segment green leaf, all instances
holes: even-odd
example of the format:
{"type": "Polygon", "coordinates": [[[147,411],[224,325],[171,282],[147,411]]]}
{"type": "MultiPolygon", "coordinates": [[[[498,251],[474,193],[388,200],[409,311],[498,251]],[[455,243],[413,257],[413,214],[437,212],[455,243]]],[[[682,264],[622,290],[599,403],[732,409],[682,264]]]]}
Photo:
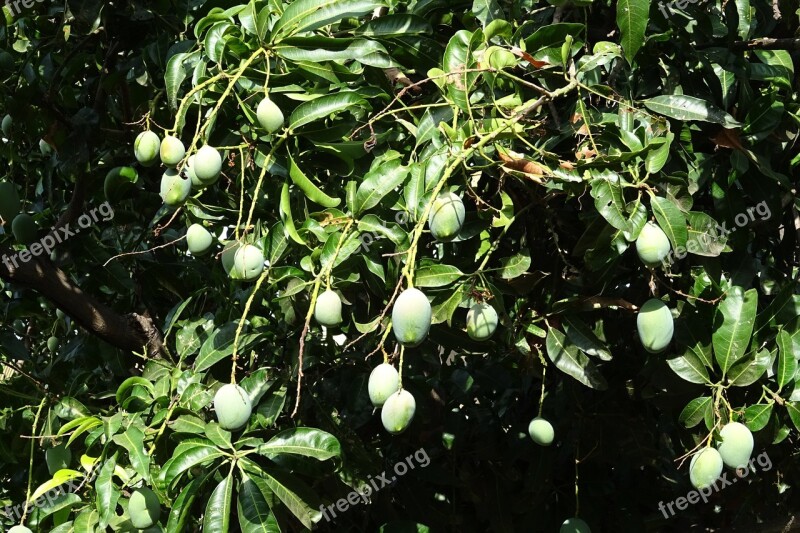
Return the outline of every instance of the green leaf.
{"type": "Polygon", "coordinates": [[[576,379],[588,387],[598,390],[606,390],[608,386],[606,381],[592,361],[573,344],[567,340],[564,334],[553,328],[549,328],[546,340],[546,349],[549,358],[560,370],[576,379]]]}
{"type": "Polygon", "coordinates": [[[597,210],[610,225],[619,230],[624,231],[630,231],[630,225],[626,208],[626,203],[623,197],[621,178],[617,173],[607,170],[594,173],[590,182],[591,186],[591,196],[595,199],[594,203],[597,210]]]}
{"type": "Polygon", "coordinates": [[[665,232],[672,244],[673,250],[687,247],[688,231],[685,218],[682,212],[674,202],[666,198],[653,195],[651,198],[651,208],[662,230],[665,232]]]}
{"type": "Polygon", "coordinates": [[[679,416],[679,421],[687,428],[692,428],[699,424],[704,419],[707,412],[712,407],[712,398],[704,396],[691,400],[683,409],[679,416]]]}
{"type": "Polygon", "coordinates": [[[258,486],[264,482],[243,474],[238,489],[237,505],[239,521],[242,533],[280,533],[280,529],[275,521],[264,493],[258,486]]]}
{"type": "Polygon", "coordinates": [[[433,264],[421,267],[415,270],[414,283],[416,287],[439,287],[448,285],[456,281],[464,275],[457,267],[450,265],[433,264]]]}
{"type": "Polygon", "coordinates": [[[717,231],[718,223],[710,216],[705,213],[699,212],[690,212],[685,215],[688,223],[687,251],[692,254],[709,257],[716,257],[720,255],[724,249],[727,241],[727,236],[722,235],[717,231]]]}
{"type": "Polygon", "coordinates": [[[738,24],[737,33],[741,40],[745,41],[750,38],[752,21],[752,11],[750,3],[750,0],[735,0],[736,9],[738,16],[738,24]]]}
{"type": "Polygon", "coordinates": [[[319,500],[309,488],[295,476],[287,473],[271,464],[263,466],[263,475],[261,479],[277,497],[305,527],[311,529],[319,514],[319,500]]]}
{"type": "Polygon", "coordinates": [[[715,314],[714,325],[712,332],[712,341],[715,357],[724,375],[745,353],[749,345],[757,309],[758,297],[756,290],[752,288],[745,293],[741,287],[733,286],[728,292],[725,298],[718,306],[715,314]]]}
{"type": "Polygon", "coordinates": [[[772,358],[772,354],[769,350],[765,349],[755,353],[751,352],[747,357],[732,366],[728,374],[728,378],[729,382],[736,386],[745,387],[751,385],[761,377],[766,371],[772,358]]]}
{"type": "Polygon", "coordinates": [[[431,24],[423,18],[416,15],[401,13],[403,14],[391,14],[372,19],[356,29],[354,33],[358,35],[373,37],[404,36],[418,34],[429,34],[433,32],[431,24]]]}
{"type": "Polygon", "coordinates": [[[782,329],[778,334],[776,339],[779,350],[779,354],[777,360],[777,367],[775,372],[776,380],[780,391],[787,383],[793,382],[797,369],[797,361],[795,357],[791,335],[787,331],[782,329]]]}
{"type": "Polygon", "coordinates": [[[142,478],[149,481],[150,456],[145,453],[144,438],[144,433],[136,427],[129,427],[124,433],[115,435],[114,434],[113,441],[120,446],[126,449],[131,465],[142,478]]]}
{"type": "Polygon", "coordinates": [[[271,458],[279,454],[291,454],[314,458],[319,461],[341,456],[341,449],[339,441],[332,435],[323,431],[314,428],[300,427],[283,431],[275,436],[266,443],[257,448],[257,453],[271,458]]]}
{"type": "Polygon", "coordinates": [[[168,533],[182,533],[187,530],[187,522],[192,514],[192,510],[193,504],[206,480],[213,475],[213,471],[204,476],[195,478],[183,487],[178,496],[174,501],[171,507],[166,528],[168,533]]]}
{"type": "Polygon", "coordinates": [[[511,257],[501,259],[500,262],[499,274],[502,279],[513,279],[518,277],[527,272],[531,265],[531,259],[529,251],[527,249],[523,249],[517,254],[511,257]]]}
{"type": "Polygon", "coordinates": [[[727,113],[709,102],[695,97],[684,95],[661,95],[643,101],[644,105],[652,111],[680,121],[701,121],[719,124],[728,129],[743,125],[727,113]]]}
{"type": "Polygon", "coordinates": [[[403,184],[409,174],[409,167],[403,165],[399,158],[387,162],[372,169],[365,175],[363,180],[357,189],[355,203],[355,213],[356,217],[365,211],[377,206],[381,199],[395,189],[403,184]]]}
{"type": "Polygon", "coordinates": [[[678,376],[687,381],[700,384],[706,383],[710,383],[709,374],[701,359],[691,352],[687,351],[681,356],[667,360],[670,367],[678,376]]]}
{"type": "Polygon", "coordinates": [[[605,361],[611,360],[612,356],[605,344],[600,341],[594,333],[581,319],[574,315],[565,313],[562,317],[566,335],[569,340],[582,351],[588,355],[598,358],[605,361]]]}
{"type": "Polygon", "coordinates": [[[116,394],[116,400],[119,405],[122,405],[128,397],[131,390],[135,386],[139,386],[143,387],[149,391],[151,395],[155,395],[155,389],[152,383],[148,380],[138,376],[134,376],[125,380],[118,388],[116,394]]]}
{"type": "Polygon", "coordinates": [[[213,533],[228,533],[230,525],[230,517],[232,508],[233,486],[232,476],[229,473],[217,486],[212,493],[206,505],[203,521],[203,531],[213,533]]]}
{"type": "Polygon", "coordinates": [[[791,420],[796,430],[800,431],[800,402],[786,402],[786,407],[791,420]]]}
{"type": "Polygon", "coordinates": [[[291,239],[295,241],[297,244],[306,245],[306,243],[300,236],[296,230],[291,208],[289,185],[288,181],[284,183],[281,191],[280,206],[280,213],[281,219],[284,225],[284,229],[291,239]]]}
{"type": "Polygon", "coordinates": [[[485,27],[494,20],[501,20],[505,17],[502,8],[496,0],[473,0],[472,11],[474,15],[481,23],[485,27]]]}
{"type": "Polygon", "coordinates": [[[296,164],[291,152],[288,152],[289,168],[289,174],[292,181],[310,200],[326,208],[332,208],[338,206],[342,201],[338,198],[332,198],[319,189],[302,171],[296,164]]]}
{"type": "Polygon", "coordinates": [[[289,128],[292,132],[305,125],[355,107],[369,108],[368,102],[356,92],[344,91],[338,93],[321,96],[312,100],[303,103],[296,107],[289,117],[289,128]]]}
{"type": "Polygon", "coordinates": [[[113,477],[116,465],[116,454],[106,460],[100,469],[94,483],[95,491],[95,501],[96,507],[99,511],[99,526],[104,529],[115,514],[116,506],[120,496],[120,492],[113,482],[113,477]]]}
{"type": "Polygon", "coordinates": [[[350,17],[361,17],[386,4],[373,0],[297,0],[290,3],[273,28],[273,41],[297,33],[314,30],[350,17]]]}
{"type": "Polygon", "coordinates": [[[458,30],[449,41],[445,51],[442,68],[448,75],[446,82],[447,92],[455,104],[465,112],[469,109],[468,95],[473,83],[477,78],[477,73],[468,73],[464,71],[475,67],[475,61],[472,55],[471,40],[473,34],[466,30],[458,30]]]}
{"type": "MultiPolygon", "coordinates": [[[[203,344],[198,355],[194,365],[196,373],[203,372],[218,362],[232,354],[233,350],[236,330],[238,326],[237,322],[233,322],[214,330],[203,344]]],[[[243,352],[251,346],[259,339],[260,335],[256,334],[242,334],[239,340],[239,351],[243,352]]]]}
{"type": "Polygon", "coordinates": [[[621,33],[621,44],[623,48],[624,54],[629,63],[633,64],[633,60],[639,50],[644,43],[645,39],[645,33],[649,20],[650,0],[618,0],[616,8],[616,21],[621,33]]]}
{"type": "Polygon", "coordinates": [[[174,481],[182,474],[194,466],[202,464],[208,463],[224,455],[217,447],[212,445],[207,441],[199,439],[194,439],[184,442],[176,448],[175,453],[168,463],[164,465],[163,476],[167,486],[171,486],[174,481]]]}
{"type": "Polygon", "coordinates": [[[753,432],[759,431],[765,427],[769,421],[773,410],[773,403],[768,403],[766,404],[755,404],[747,407],[744,412],[745,425],[753,432]]]}

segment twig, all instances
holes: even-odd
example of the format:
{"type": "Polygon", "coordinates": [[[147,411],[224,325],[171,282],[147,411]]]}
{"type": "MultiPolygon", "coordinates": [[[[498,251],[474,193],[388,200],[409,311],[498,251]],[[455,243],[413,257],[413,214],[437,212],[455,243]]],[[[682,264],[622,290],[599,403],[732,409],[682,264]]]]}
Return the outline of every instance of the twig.
{"type": "Polygon", "coordinates": [[[151,248],[146,250],[123,253],[117,255],[112,257],[106,261],[103,265],[104,267],[108,265],[113,260],[121,257],[128,256],[144,254],[148,253],[152,251],[165,248],[185,239],[186,239],[186,235],[183,236],[168,243],[151,248]]]}

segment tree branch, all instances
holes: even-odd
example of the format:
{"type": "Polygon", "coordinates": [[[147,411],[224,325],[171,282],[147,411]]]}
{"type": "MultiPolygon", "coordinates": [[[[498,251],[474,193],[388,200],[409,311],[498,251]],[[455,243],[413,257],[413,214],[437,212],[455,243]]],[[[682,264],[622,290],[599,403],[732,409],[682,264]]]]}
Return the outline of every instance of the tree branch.
{"type": "Polygon", "coordinates": [[[800,50],[800,38],[768,38],[764,37],[747,41],[735,41],[730,45],[730,49],[736,51],[743,51],[760,49],[763,50],[800,50]]]}
{"type": "Polygon", "coordinates": [[[161,334],[150,318],[134,313],[122,315],[92,297],[70,280],[67,274],[43,257],[33,258],[27,262],[16,261],[16,265],[11,257],[15,252],[5,247],[0,249],[0,277],[10,282],[36,290],[51,301],[83,327],[108,343],[127,352],[146,350],[147,355],[151,357],[160,357],[166,355],[161,334]]]}

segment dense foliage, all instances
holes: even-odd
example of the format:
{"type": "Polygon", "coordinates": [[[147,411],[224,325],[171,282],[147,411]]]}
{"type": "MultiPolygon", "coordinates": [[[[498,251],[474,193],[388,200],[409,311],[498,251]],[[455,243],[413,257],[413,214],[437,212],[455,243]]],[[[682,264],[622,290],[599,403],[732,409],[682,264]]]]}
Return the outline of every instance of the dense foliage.
{"type": "Polygon", "coordinates": [[[45,2],[8,5],[0,32],[0,112],[2,123],[0,182],[2,317],[0,321],[0,504],[5,528],[22,523],[38,531],[298,531],[553,531],[577,515],[596,531],[684,531],[697,524],[716,530],[781,531],[798,505],[797,439],[800,428],[800,257],[798,27],[800,11],[792,0],[731,0],[656,2],[648,0],[446,1],[320,0],[45,2]],[[752,472],[740,482],[671,514],[660,509],[749,455],[741,445],[716,453],[723,429],[754,437],[752,472]],[[706,452],[704,470],[689,475],[690,458],[706,452]],[[335,507],[370,483],[374,494],[335,507]],[[387,486],[375,482],[384,472],[395,480],[387,486]]]}

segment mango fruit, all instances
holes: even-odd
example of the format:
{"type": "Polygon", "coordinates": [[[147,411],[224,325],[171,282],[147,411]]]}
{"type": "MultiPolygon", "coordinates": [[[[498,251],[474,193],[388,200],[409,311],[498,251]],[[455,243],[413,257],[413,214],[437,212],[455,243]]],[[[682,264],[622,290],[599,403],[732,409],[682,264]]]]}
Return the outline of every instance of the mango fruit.
{"type": "Polygon", "coordinates": [[[154,165],[159,155],[161,142],[158,136],[153,132],[148,130],[140,133],[136,138],[134,144],[134,154],[138,162],[144,166],[149,167],[154,165]]]}
{"type": "Polygon", "coordinates": [[[738,422],[730,422],[721,428],[720,435],[722,441],[717,448],[724,464],[729,467],[735,469],[747,467],[754,447],[754,441],[752,433],[745,425],[738,422]]]}
{"type": "Polygon", "coordinates": [[[383,405],[381,413],[381,420],[384,427],[388,432],[394,435],[402,433],[410,424],[414,417],[416,408],[416,403],[414,397],[406,389],[402,389],[388,397],[383,405]]]}
{"type": "Polygon", "coordinates": [[[465,210],[463,202],[459,196],[451,192],[446,192],[438,195],[436,199],[434,200],[428,222],[431,233],[436,240],[445,242],[453,240],[460,232],[465,220],[465,210]]]}
{"type": "Polygon", "coordinates": [[[653,267],[662,263],[667,257],[671,249],[670,241],[662,229],[657,225],[652,222],[647,222],[641,231],[636,241],[636,248],[638,256],[645,265],[653,267]]]}
{"type": "Polygon", "coordinates": [[[157,495],[151,489],[143,487],[135,490],[131,496],[128,506],[128,512],[131,523],[136,529],[143,529],[151,527],[159,520],[161,512],[161,506],[157,495]]]}
{"type": "Polygon", "coordinates": [[[339,325],[342,321],[342,302],[338,294],[329,289],[318,295],[315,306],[314,317],[319,324],[328,327],[334,327],[339,325]]]}
{"type": "Polygon", "coordinates": [[[281,110],[269,97],[265,97],[259,104],[257,108],[257,118],[260,125],[264,129],[269,133],[273,133],[279,130],[284,125],[284,116],[281,110]]]}
{"type": "Polygon", "coordinates": [[[252,245],[247,244],[240,247],[236,252],[234,256],[234,263],[230,274],[233,279],[248,281],[252,281],[258,278],[263,271],[264,265],[264,256],[260,249],[252,245]]]}
{"type": "Polygon", "coordinates": [[[693,486],[697,489],[702,489],[711,486],[721,475],[723,468],[723,461],[719,452],[714,448],[709,447],[697,452],[692,458],[690,462],[690,480],[693,486]]]}
{"type": "Polygon", "coordinates": [[[394,335],[399,343],[407,347],[415,347],[421,344],[427,336],[431,325],[432,310],[426,295],[416,288],[408,288],[400,294],[394,304],[392,311],[392,322],[394,335]]]}
{"type": "Polygon", "coordinates": [[[542,446],[547,446],[551,445],[554,439],[554,429],[551,423],[542,417],[536,417],[529,423],[528,432],[532,440],[536,443],[542,446]]]}
{"type": "Polygon", "coordinates": [[[187,231],[187,246],[192,255],[199,256],[205,254],[211,247],[213,243],[213,237],[209,231],[200,224],[192,224],[187,231]]]}
{"type": "Polygon", "coordinates": [[[235,384],[226,384],[219,389],[215,395],[213,402],[215,413],[219,424],[223,429],[231,431],[238,430],[246,424],[252,413],[252,406],[250,398],[246,390],[235,384]]]}
{"type": "Polygon", "coordinates": [[[393,365],[386,363],[382,363],[374,368],[369,376],[368,387],[368,391],[371,403],[376,407],[382,407],[387,399],[398,391],[399,387],[399,374],[393,365]]]}
{"type": "Polygon", "coordinates": [[[160,148],[160,156],[162,163],[168,167],[172,168],[176,167],[185,156],[185,147],[181,140],[173,136],[167,136],[161,141],[160,148]]]}
{"type": "Polygon", "coordinates": [[[160,196],[166,205],[172,207],[177,207],[183,205],[191,193],[191,180],[187,178],[183,178],[175,169],[169,168],[162,176],[160,191],[160,196]]]}
{"type": "Polygon", "coordinates": [[[203,145],[196,153],[192,162],[193,171],[197,179],[202,182],[207,186],[213,184],[218,178],[221,172],[222,166],[222,159],[220,153],[216,148],[207,145],[203,145]]]}
{"type": "Polygon", "coordinates": [[[20,213],[12,220],[12,232],[15,238],[19,243],[27,245],[31,244],[36,241],[38,230],[36,223],[32,216],[31,216],[26,213],[20,213]]]}
{"type": "Polygon", "coordinates": [[[669,308],[661,300],[655,299],[650,299],[642,305],[637,316],[637,328],[640,340],[647,351],[653,353],[658,353],[666,349],[671,341],[674,331],[674,323],[672,315],[669,308]]]}
{"type": "Polygon", "coordinates": [[[470,338],[474,340],[481,341],[489,339],[496,330],[498,323],[498,316],[496,311],[492,306],[485,302],[481,302],[472,306],[468,312],[467,317],[467,332],[470,338]]]}

